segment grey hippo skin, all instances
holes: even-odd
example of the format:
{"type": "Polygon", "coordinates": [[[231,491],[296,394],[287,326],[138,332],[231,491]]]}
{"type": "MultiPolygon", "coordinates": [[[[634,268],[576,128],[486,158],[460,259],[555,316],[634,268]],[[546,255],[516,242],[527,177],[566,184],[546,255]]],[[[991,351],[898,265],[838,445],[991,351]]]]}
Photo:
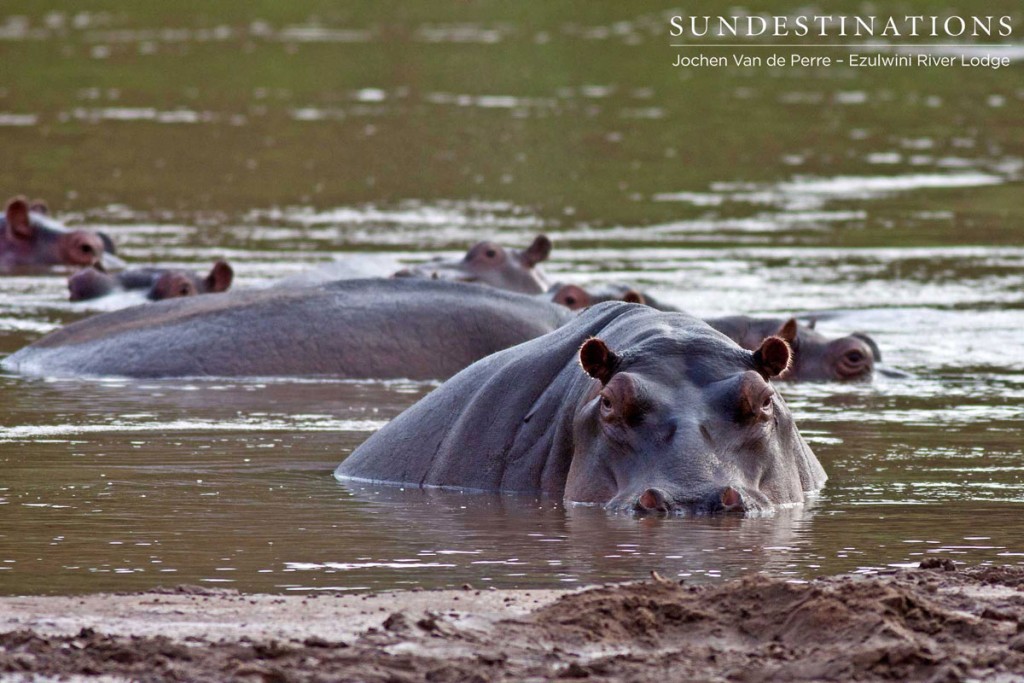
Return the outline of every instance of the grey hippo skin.
{"type": "Polygon", "coordinates": [[[372,279],[339,281],[305,288],[246,290],[206,296],[172,299],[91,317],[54,332],[5,359],[3,368],[28,374],[52,376],[194,377],[203,376],[327,376],[358,379],[444,379],[487,355],[552,331],[573,315],[564,308],[523,295],[444,281],[372,279]]]}
{"type": "Polygon", "coordinates": [[[573,502],[601,505],[611,509],[645,512],[769,511],[779,505],[801,503],[827,480],[821,465],[796,428],[789,409],[768,380],[789,365],[789,346],[779,338],[768,338],[755,353],[746,351],[701,321],[683,313],[667,313],[628,303],[608,302],[591,308],[555,332],[483,359],[464,370],[389,423],[356,449],[334,472],[337,479],[551,495],[573,502]]]}
{"type": "Polygon", "coordinates": [[[510,249],[489,241],[482,241],[471,247],[463,258],[448,260],[439,258],[395,273],[395,277],[414,277],[451,280],[484,284],[501,289],[528,294],[543,294],[551,286],[539,264],[549,257],[552,246],[549,238],[544,235],[538,235],[528,248],[522,250],[510,249]]]}
{"type": "Polygon", "coordinates": [[[10,200],[0,221],[0,272],[22,267],[37,267],[59,265],[86,267],[101,263],[108,268],[121,268],[125,264],[114,255],[115,249],[112,240],[105,233],[82,230],[68,230],[64,226],[48,217],[45,203],[38,200],[30,204],[25,198],[19,196],[10,200]]]}
{"type": "Polygon", "coordinates": [[[834,339],[829,339],[808,325],[800,324],[793,318],[755,318],[744,316],[731,316],[706,320],[710,325],[747,349],[754,349],[768,336],[776,335],[786,340],[793,350],[793,361],[790,368],[777,379],[789,381],[871,381],[876,363],[882,361],[877,344],[867,335],[860,333],[834,339]]]}
{"type": "Polygon", "coordinates": [[[82,301],[96,299],[116,292],[127,291],[141,291],[151,301],[228,291],[233,279],[233,268],[224,260],[215,263],[208,275],[202,276],[190,270],[151,268],[138,268],[111,274],[95,267],[83,269],[68,278],[69,297],[71,301],[82,301]]]}

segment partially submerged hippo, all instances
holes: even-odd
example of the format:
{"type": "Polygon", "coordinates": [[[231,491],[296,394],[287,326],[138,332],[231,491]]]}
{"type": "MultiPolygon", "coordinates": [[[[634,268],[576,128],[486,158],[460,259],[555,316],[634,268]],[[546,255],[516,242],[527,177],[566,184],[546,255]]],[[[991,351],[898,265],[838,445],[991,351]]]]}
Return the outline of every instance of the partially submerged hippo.
{"type": "Polygon", "coordinates": [[[481,360],[455,376],[370,437],[335,470],[336,478],[407,485],[550,494],[571,502],[597,504],[616,509],[656,512],[768,511],[775,506],[800,503],[827,480],[821,465],[797,430],[787,406],[768,381],[787,369],[791,355],[785,341],[771,336],[752,354],[692,316],[623,303],[606,303],[593,307],[552,333],[481,360]]]}
{"type": "Polygon", "coordinates": [[[0,271],[21,267],[62,265],[86,267],[101,263],[110,268],[118,268],[124,265],[115,255],[114,243],[105,233],[82,230],[70,230],[48,217],[46,204],[37,200],[31,204],[21,196],[11,199],[7,204],[4,216],[0,220],[0,271]]]}
{"type": "Polygon", "coordinates": [[[681,309],[656,298],[648,292],[632,285],[617,283],[611,283],[592,289],[589,293],[592,305],[605,301],[621,301],[644,304],[648,306],[662,311],[677,312],[681,309]]]}
{"type": "Polygon", "coordinates": [[[121,291],[139,291],[144,293],[147,299],[157,301],[169,298],[183,297],[228,291],[233,279],[233,269],[225,260],[216,262],[208,275],[204,277],[190,270],[151,268],[132,269],[112,274],[95,267],[84,269],[71,276],[68,281],[70,301],[82,301],[94,299],[121,291]]]}
{"type": "Polygon", "coordinates": [[[411,279],[370,279],[341,281],[303,288],[244,290],[209,296],[171,299],[95,316],[61,328],[10,356],[1,363],[8,370],[47,376],[95,376],[162,377],[207,376],[303,376],[326,375],[344,378],[377,378],[444,379],[491,353],[550,332],[574,315],[561,307],[528,296],[448,282],[411,279]]]}
{"type": "Polygon", "coordinates": [[[800,324],[795,318],[754,318],[746,316],[732,316],[706,320],[710,325],[747,349],[757,348],[765,338],[774,335],[786,340],[793,350],[793,361],[790,368],[780,375],[778,379],[793,381],[871,381],[876,363],[882,360],[876,343],[866,335],[859,333],[830,340],[809,325],[800,324]]]}
{"type": "Polygon", "coordinates": [[[489,241],[482,241],[471,247],[462,259],[436,259],[396,272],[395,277],[420,277],[486,284],[501,289],[528,294],[542,294],[551,286],[539,264],[548,259],[552,247],[550,239],[543,234],[537,236],[528,248],[522,250],[510,249],[489,241]]]}

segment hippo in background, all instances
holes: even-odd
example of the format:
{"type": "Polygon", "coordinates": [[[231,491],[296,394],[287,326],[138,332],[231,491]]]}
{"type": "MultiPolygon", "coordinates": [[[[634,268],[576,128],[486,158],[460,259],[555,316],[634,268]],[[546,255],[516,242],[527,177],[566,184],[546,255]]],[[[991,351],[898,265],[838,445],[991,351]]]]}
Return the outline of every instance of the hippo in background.
{"type": "Polygon", "coordinates": [[[233,270],[229,263],[219,259],[214,265],[209,274],[204,277],[190,270],[154,268],[142,268],[126,270],[115,274],[110,274],[95,266],[81,270],[68,278],[69,301],[84,301],[99,298],[116,292],[131,291],[141,292],[151,301],[227,291],[233,282],[233,270]]]}
{"type": "Polygon", "coordinates": [[[82,230],[69,230],[59,223],[49,218],[46,204],[38,199],[30,204],[25,197],[19,196],[9,200],[4,215],[0,220],[0,272],[20,267],[35,267],[59,265],[87,267],[99,264],[111,269],[122,268],[125,264],[116,256],[113,241],[105,233],[82,230]]]}
{"type": "Polygon", "coordinates": [[[861,332],[834,339],[830,339],[815,330],[813,323],[809,325],[799,323],[795,318],[757,318],[745,316],[729,316],[720,318],[706,319],[708,323],[744,348],[751,349],[757,348],[765,338],[774,335],[786,340],[793,350],[793,361],[791,366],[777,378],[785,381],[871,381],[877,363],[881,361],[881,354],[875,341],[861,332]]]}
{"type": "Polygon", "coordinates": [[[500,289],[527,294],[542,294],[550,288],[550,284],[539,264],[549,258],[552,247],[550,239],[542,234],[536,237],[528,248],[521,250],[506,248],[491,241],[482,241],[471,247],[462,259],[447,259],[439,258],[398,271],[393,276],[452,280],[460,282],[485,284],[500,289]]]}
{"type": "Polygon", "coordinates": [[[619,283],[612,283],[595,288],[589,292],[593,304],[605,301],[620,301],[643,304],[655,309],[667,312],[682,312],[680,308],[656,298],[648,292],[631,285],[619,283]]]}
{"type": "Polygon", "coordinates": [[[4,359],[1,366],[11,371],[54,377],[109,376],[149,378],[170,377],[292,377],[325,376],[353,379],[445,379],[484,356],[553,331],[575,315],[565,308],[524,295],[445,281],[381,278],[340,281],[302,288],[271,288],[228,292],[215,296],[176,298],[97,315],[71,324],[48,335],[4,359]]]}
{"type": "MultiPolygon", "coordinates": [[[[814,329],[814,323],[801,324],[794,318],[756,318],[745,315],[705,319],[709,324],[746,349],[755,351],[768,336],[779,336],[790,344],[793,355],[791,366],[776,379],[784,381],[871,381],[877,363],[881,362],[881,353],[875,341],[865,334],[857,333],[834,339],[829,339],[814,329]]],[[[574,310],[580,310],[600,301],[611,299],[643,304],[659,310],[668,311],[679,310],[655,300],[648,294],[628,285],[615,284],[589,291],[575,285],[556,285],[546,294],[549,300],[574,310]]],[[[900,372],[886,369],[885,374],[893,376],[904,376],[900,372]]]]}
{"type": "Polygon", "coordinates": [[[375,433],[338,466],[334,475],[340,480],[552,495],[571,503],[597,504],[609,509],[650,513],[770,512],[776,506],[802,503],[827,480],[819,461],[798,432],[789,409],[769,381],[789,368],[790,350],[785,340],[770,336],[755,352],[746,351],[696,317],[611,301],[591,308],[550,334],[490,356],[464,370],[375,433]]]}

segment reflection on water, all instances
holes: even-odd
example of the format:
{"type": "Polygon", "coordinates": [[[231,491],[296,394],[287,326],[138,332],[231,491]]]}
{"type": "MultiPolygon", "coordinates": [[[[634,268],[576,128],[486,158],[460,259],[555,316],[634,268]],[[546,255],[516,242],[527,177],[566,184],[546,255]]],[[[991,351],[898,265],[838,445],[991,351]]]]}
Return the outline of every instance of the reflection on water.
{"type": "MultiPolygon", "coordinates": [[[[109,231],[129,262],[206,270],[219,257],[233,262],[236,287],[278,286],[387,273],[439,253],[452,257],[485,236],[520,247],[542,230],[554,238],[551,279],[588,285],[628,281],[696,314],[799,314],[830,335],[864,330],[878,341],[886,365],[909,373],[863,386],[787,385],[780,388],[831,478],[813,505],[758,519],[730,517],[639,519],[543,499],[341,486],[330,472],[366,436],[431,389],[432,384],[269,380],[200,382],[48,381],[0,374],[0,593],[118,590],[197,582],[268,591],[382,590],[411,586],[551,586],[640,577],[651,571],[703,581],[755,571],[798,577],[913,563],[934,553],[966,562],[1020,562],[1023,556],[1024,274],[1020,65],[954,79],[941,70],[686,71],[667,68],[662,14],[617,3],[539,3],[512,11],[497,3],[408,4],[400,17],[382,17],[376,2],[354,2],[313,14],[289,4],[216,3],[200,17],[111,0],[110,11],[69,11],[20,2],[0,20],[0,125],[5,139],[0,188],[45,197],[62,220],[109,231]]],[[[84,315],[133,304],[131,295],[72,305],[61,270],[0,275],[0,356],[84,315]]],[[[992,14],[1017,12],[1013,2],[994,0],[992,14]]]]}

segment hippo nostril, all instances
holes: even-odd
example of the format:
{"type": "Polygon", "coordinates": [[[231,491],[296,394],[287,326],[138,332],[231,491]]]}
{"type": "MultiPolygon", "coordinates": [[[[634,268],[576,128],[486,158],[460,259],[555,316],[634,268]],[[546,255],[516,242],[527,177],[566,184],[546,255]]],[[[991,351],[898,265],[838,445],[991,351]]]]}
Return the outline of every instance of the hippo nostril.
{"type": "Polygon", "coordinates": [[[720,502],[725,511],[741,510],[745,509],[742,496],[734,487],[726,487],[720,494],[720,502]]]}
{"type": "Polygon", "coordinates": [[[670,508],[667,496],[664,492],[656,488],[649,488],[637,498],[637,507],[639,511],[660,512],[668,512],[670,508]]]}

